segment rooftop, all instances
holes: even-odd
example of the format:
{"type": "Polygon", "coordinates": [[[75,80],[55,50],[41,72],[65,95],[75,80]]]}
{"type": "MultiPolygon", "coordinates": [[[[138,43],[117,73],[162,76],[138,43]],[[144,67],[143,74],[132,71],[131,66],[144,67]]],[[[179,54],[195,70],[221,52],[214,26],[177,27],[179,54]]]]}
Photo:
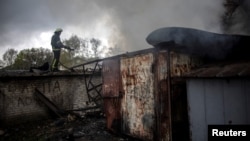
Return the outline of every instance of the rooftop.
{"type": "Polygon", "coordinates": [[[216,78],[234,77],[249,77],[250,75],[250,61],[246,61],[248,62],[235,62],[227,63],[211,64],[203,66],[200,67],[189,72],[184,75],[186,77],[192,77],[207,78],[218,77],[216,78]]]}

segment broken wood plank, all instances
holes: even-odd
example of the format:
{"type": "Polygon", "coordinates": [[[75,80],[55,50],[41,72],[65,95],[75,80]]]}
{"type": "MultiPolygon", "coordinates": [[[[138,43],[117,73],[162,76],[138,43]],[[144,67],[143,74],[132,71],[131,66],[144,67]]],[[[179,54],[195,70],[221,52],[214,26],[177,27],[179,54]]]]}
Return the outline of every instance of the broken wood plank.
{"type": "Polygon", "coordinates": [[[35,93],[34,93],[37,98],[40,98],[38,99],[42,101],[40,102],[43,102],[50,110],[54,112],[57,116],[62,117],[67,114],[65,112],[65,111],[56,106],[52,101],[48,99],[45,95],[36,88],[35,89],[35,93]]]}

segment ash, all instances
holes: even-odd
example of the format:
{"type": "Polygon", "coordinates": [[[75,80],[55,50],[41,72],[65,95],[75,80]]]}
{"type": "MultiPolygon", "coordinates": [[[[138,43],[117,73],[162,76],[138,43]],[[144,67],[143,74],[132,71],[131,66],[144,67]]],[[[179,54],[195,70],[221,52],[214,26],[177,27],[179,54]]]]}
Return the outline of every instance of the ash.
{"type": "Polygon", "coordinates": [[[31,122],[10,127],[0,127],[0,141],[57,141],[138,141],[136,140],[124,135],[120,135],[109,132],[106,127],[106,121],[105,117],[101,116],[87,116],[78,118],[73,115],[69,115],[65,118],[50,119],[37,122],[31,122]]]}

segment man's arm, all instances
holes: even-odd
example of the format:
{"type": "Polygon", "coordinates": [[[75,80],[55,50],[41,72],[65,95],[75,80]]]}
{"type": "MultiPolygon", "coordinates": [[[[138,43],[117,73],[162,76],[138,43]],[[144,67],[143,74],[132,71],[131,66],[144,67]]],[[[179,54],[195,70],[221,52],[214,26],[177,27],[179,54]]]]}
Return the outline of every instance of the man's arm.
{"type": "Polygon", "coordinates": [[[72,51],[75,50],[67,46],[63,45],[63,48],[68,49],[68,50],[72,51]]]}
{"type": "Polygon", "coordinates": [[[57,48],[63,48],[67,49],[71,51],[71,50],[75,50],[73,49],[71,49],[71,48],[67,46],[62,43],[59,36],[53,36],[52,39],[52,46],[56,47],[57,48]]]}

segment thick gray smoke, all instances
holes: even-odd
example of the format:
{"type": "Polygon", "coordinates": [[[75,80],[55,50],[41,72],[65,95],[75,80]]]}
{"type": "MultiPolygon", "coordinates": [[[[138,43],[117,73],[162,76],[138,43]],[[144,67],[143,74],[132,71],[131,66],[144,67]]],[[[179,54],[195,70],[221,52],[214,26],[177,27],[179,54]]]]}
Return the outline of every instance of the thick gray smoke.
{"type": "Polygon", "coordinates": [[[249,39],[250,41],[250,36],[236,35],[229,35],[213,33],[195,29],[188,28],[172,27],[162,28],[154,31],[146,38],[147,42],[155,47],[161,47],[168,48],[174,50],[178,50],[184,53],[188,53],[197,56],[202,57],[209,60],[238,59],[250,59],[249,54],[250,50],[249,46],[250,44],[249,39]]]}
{"type": "Polygon", "coordinates": [[[130,50],[136,50],[146,48],[149,46],[145,41],[146,36],[152,31],[161,27],[175,26],[196,28],[215,32],[221,32],[220,25],[220,18],[223,13],[223,7],[222,1],[214,0],[207,1],[207,0],[150,0],[133,0],[119,1],[103,0],[101,5],[111,8],[111,13],[116,21],[115,22],[119,27],[119,32],[118,32],[123,39],[123,41],[127,41],[125,46],[130,50]]]}
{"type": "MultiPolygon", "coordinates": [[[[0,48],[2,53],[8,48],[14,48],[18,49],[23,46],[28,48],[33,47],[34,38],[36,38],[35,42],[39,42],[36,37],[42,32],[51,32],[52,35],[55,28],[60,27],[64,29],[64,33],[62,34],[62,38],[69,34],[83,35],[95,37],[101,35],[106,38],[107,38],[108,46],[114,47],[115,46],[122,48],[123,51],[133,51],[152,47],[146,43],[145,39],[150,32],[161,27],[177,26],[194,28],[221,33],[221,28],[220,19],[224,12],[223,5],[223,1],[213,0],[145,0],[69,0],[45,0],[41,1],[35,0],[1,0],[0,7],[0,16],[1,20],[0,25],[0,48]]],[[[50,47],[48,42],[47,46],[40,45],[44,47],[50,47]]]]}
{"type": "Polygon", "coordinates": [[[250,27],[249,29],[250,21],[250,1],[248,0],[225,0],[225,7],[229,7],[225,10],[229,13],[230,13],[228,17],[227,15],[224,20],[224,32],[226,33],[233,34],[237,34],[250,35],[250,27]]]}

